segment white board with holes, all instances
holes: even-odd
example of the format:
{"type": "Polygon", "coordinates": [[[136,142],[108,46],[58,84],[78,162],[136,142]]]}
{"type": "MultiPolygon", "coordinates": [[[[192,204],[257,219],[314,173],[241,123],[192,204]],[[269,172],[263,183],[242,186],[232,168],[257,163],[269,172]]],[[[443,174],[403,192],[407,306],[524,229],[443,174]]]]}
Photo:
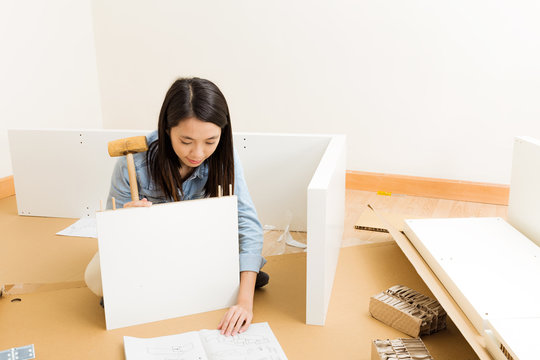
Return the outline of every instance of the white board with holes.
{"type": "MultiPolygon", "coordinates": [[[[99,201],[106,203],[112,171],[117,158],[111,158],[107,151],[107,142],[125,137],[147,135],[152,130],[75,130],[61,129],[47,130],[11,129],[9,134],[18,210],[19,215],[78,218],[93,216],[99,208],[99,201]]],[[[284,229],[288,224],[293,231],[307,231],[307,188],[331,139],[330,135],[234,133],[235,149],[239,155],[248,187],[262,224],[284,229]]]]}
{"type": "Polygon", "coordinates": [[[537,360],[540,356],[536,345],[538,342],[538,335],[540,327],[540,318],[514,318],[510,319],[491,319],[487,322],[486,339],[486,345],[491,354],[493,354],[496,360],[506,360],[510,359],[519,360],[537,360]]]}
{"type": "MultiPolygon", "coordinates": [[[[262,224],[271,226],[277,229],[284,229],[288,224],[293,231],[307,231],[307,221],[308,187],[332,138],[330,135],[280,134],[245,133],[236,133],[234,137],[235,148],[240,157],[244,171],[245,178],[262,224]]],[[[346,169],[343,165],[343,174],[346,169]]]]}
{"type": "Polygon", "coordinates": [[[406,220],[405,233],[479,332],[483,333],[486,320],[492,318],[519,318],[540,317],[540,288],[537,283],[540,278],[540,248],[517,230],[501,218],[458,218],[454,219],[422,219],[406,220]]]}
{"type": "Polygon", "coordinates": [[[8,132],[14,177],[17,205],[19,215],[74,218],[92,217],[99,208],[99,200],[106,202],[109,190],[111,174],[117,158],[110,158],[107,149],[108,142],[123,137],[145,135],[147,131],[113,130],[72,130],[58,129],[48,130],[10,129],[8,132]]]}
{"type": "Polygon", "coordinates": [[[235,304],[239,283],[239,259],[237,196],[224,197],[160,204],[145,208],[127,208],[96,213],[106,323],[107,329],[112,329],[192,314],[224,308],[235,304]]]}

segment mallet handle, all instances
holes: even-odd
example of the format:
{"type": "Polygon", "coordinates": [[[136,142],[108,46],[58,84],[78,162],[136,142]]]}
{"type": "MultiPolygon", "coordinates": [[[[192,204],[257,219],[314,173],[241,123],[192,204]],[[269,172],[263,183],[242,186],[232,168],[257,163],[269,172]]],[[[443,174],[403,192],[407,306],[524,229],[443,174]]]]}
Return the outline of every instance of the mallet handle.
{"type": "Polygon", "coordinates": [[[139,200],[139,196],[136,176],[135,167],[133,156],[133,154],[129,153],[126,156],[128,170],[130,186],[131,193],[131,197],[132,201],[135,201],[139,200]]]}

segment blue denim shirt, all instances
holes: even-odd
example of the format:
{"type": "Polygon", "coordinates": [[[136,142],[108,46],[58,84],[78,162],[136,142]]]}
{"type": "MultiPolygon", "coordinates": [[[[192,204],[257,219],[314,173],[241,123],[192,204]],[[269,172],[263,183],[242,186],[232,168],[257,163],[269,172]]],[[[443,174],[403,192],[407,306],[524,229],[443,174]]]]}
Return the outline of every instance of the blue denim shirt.
{"type": "MultiPolygon", "coordinates": [[[[238,199],[239,257],[240,271],[253,271],[258,272],[267,261],[261,255],[263,244],[263,231],[245,181],[242,166],[235,151],[234,156],[235,178],[235,186],[234,193],[238,199]]],[[[117,207],[122,207],[126,203],[131,201],[130,186],[126,159],[122,156],[117,162],[113,171],[107,205],[108,210],[112,208],[112,197],[115,197],[117,207]]],[[[147,170],[147,152],[134,154],[134,158],[140,199],[146,198],[153,203],[162,203],[170,201],[162,195],[152,180],[147,170]]],[[[208,167],[206,161],[193,171],[190,177],[183,182],[182,187],[184,195],[183,200],[190,200],[204,198],[204,187],[208,178],[208,167]]],[[[147,135],[148,145],[157,139],[157,130],[147,135]]],[[[224,193],[228,193],[228,189],[223,189],[224,193]]]]}

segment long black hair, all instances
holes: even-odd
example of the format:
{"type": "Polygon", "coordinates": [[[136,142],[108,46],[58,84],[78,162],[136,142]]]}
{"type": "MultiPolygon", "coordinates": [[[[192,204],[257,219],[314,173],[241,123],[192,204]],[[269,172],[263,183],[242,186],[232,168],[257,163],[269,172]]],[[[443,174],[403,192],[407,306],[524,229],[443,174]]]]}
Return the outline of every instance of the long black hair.
{"type": "Polygon", "coordinates": [[[221,185],[222,189],[229,189],[229,184],[234,188],[234,164],[232,131],[229,110],[225,97],[216,85],[208,80],[197,78],[182,78],[175,81],[167,92],[160,112],[158,126],[158,139],[150,144],[147,154],[148,171],[157,188],[169,199],[178,201],[178,189],[182,193],[182,180],[179,169],[182,165],[172,146],[169,134],[171,128],[176,126],[183,120],[193,117],[199,120],[213,123],[221,128],[221,134],[219,142],[215,151],[206,161],[208,165],[208,179],[204,188],[206,198],[218,196],[218,185],[221,185]]]}

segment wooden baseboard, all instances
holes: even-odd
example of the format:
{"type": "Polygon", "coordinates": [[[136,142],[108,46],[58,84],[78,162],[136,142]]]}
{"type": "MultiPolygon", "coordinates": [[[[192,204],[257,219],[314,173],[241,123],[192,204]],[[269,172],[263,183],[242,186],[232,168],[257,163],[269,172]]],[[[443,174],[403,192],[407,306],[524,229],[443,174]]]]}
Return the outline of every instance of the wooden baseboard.
{"type": "Polygon", "coordinates": [[[9,177],[0,178],[0,199],[15,195],[14,179],[13,176],[7,176],[9,177]]]}
{"type": "MultiPolygon", "coordinates": [[[[509,191],[509,186],[505,185],[473,182],[428,178],[365,172],[355,171],[347,171],[346,178],[346,189],[370,191],[379,191],[402,194],[413,196],[429,197],[463,201],[467,201],[503,205],[508,205],[509,191]]],[[[15,195],[14,181],[13,176],[0,178],[0,199],[15,195]]]]}
{"type": "Polygon", "coordinates": [[[346,188],[356,190],[373,191],[377,192],[379,191],[416,196],[437,198],[462,201],[467,201],[501,205],[508,205],[509,191],[509,185],[504,185],[472,182],[408,176],[354,171],[347,171],[346,178],[346,188]]]}

